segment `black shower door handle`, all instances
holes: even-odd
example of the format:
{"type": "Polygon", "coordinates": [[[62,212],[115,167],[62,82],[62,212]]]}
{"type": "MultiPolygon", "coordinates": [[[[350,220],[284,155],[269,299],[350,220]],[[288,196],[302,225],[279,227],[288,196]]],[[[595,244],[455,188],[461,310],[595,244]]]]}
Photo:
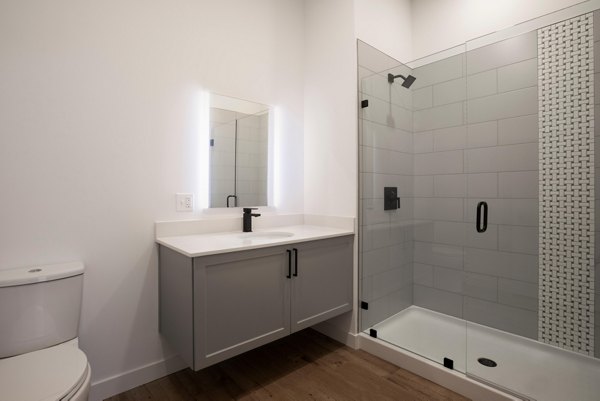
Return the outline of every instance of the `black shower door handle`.
{"type": "Polygon", "coordinates": [[[482,233],[486,231],[487,229],[488,210],[488,206],[487,202],[483,201],[482,201],[478,203],[476,213],[476,229],[478,233],[482,233]],[[483,224],[481,220],[483,214],[483,224]]]}

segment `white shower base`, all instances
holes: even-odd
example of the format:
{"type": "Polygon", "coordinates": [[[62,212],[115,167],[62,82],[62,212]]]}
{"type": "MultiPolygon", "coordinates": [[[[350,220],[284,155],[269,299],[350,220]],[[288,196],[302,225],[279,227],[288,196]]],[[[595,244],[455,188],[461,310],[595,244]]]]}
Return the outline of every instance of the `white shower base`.
{"type": "Polygon", "coordinates": [[[508,333],[415,306],[412,306],[373,327],[377,332],[378,338],[384,341],[403,348],[438,363],[443,364],[444,357],[452,359],[456,370],[530,400],[549,401],[575,400],[580,401],[600,401],[600,361],[593,358],[537,342],[533,340],[508,333]],[[481,365],[477,359],[482,357],[494,360],[498,365],[492,368],[481,365]]]}

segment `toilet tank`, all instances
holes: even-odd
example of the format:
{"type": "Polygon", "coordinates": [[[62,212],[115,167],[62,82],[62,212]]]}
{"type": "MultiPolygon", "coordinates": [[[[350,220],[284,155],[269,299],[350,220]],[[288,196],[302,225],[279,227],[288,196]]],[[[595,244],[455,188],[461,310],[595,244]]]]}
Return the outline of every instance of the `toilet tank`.
{"type": "Polygon", "coordinates": [[[0,358],[14,356],[59,344],[77,337],[81,306],[84,265],[79,262],[57,264],[5,270],[0,270],[0,358]]]}

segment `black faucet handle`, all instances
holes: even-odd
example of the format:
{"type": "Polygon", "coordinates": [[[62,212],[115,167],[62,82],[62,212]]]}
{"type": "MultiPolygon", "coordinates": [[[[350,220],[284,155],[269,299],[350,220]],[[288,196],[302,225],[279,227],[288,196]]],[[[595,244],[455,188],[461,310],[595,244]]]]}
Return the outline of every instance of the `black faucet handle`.
{"type": "Polygon", "coordinates": [[[252,210],[258,210],[258,208],[254,207],[256,208],[243,208],[243,213],[252,213],[252,210]]]}

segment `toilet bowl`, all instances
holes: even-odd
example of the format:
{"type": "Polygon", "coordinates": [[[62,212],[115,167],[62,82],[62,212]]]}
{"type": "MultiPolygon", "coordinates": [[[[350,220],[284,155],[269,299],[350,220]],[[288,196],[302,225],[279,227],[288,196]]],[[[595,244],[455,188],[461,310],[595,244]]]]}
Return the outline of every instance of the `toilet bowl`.
{"type": "Polygon", "coordinates": [[[82,288],[83,264],[77,262],[71,263],[10,270],[0,270],[0,401],[86,401],[89,395],[91,371],[86,355],[78,346],[78,330],[82,288]]]}
{"type": "Polygon", "coordinates": [[[77,346],[77,341],[73,340],[62,344],[8,358],[0,359],[0,401],[78,401],[87,400],[89,395],[91,371],[86,356],[77,346]]]}

